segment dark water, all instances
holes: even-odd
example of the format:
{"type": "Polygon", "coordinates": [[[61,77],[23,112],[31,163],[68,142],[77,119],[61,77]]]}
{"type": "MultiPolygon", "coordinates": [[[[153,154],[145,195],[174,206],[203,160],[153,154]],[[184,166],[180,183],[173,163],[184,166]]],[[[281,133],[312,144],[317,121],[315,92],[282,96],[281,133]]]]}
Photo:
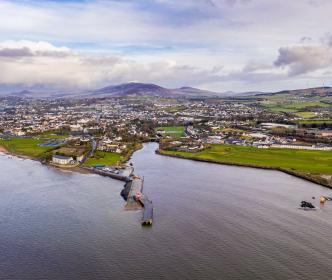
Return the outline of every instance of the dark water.
{"type": "Polygon", "coordinates": [[[134,155],[133,160],[137,173],[145,178],[145,189],[156,206],[153,228],[142,228],[140,223],[141,212],[123,212],[123,202],[119,194],[123,183],[96,175],[86,175],[60,172],[28,160],[10,159],[0,155],[0,279],[239,279],[332,279],[332,202],[314,211],[297,210],[300,201],[316,196],[314,204],[318,205],[318,197],[323,194],[332,196],[332,191],[279,172],[217,165],[163,157],[154,154],[155,144],[150,144],[134,155]]]}

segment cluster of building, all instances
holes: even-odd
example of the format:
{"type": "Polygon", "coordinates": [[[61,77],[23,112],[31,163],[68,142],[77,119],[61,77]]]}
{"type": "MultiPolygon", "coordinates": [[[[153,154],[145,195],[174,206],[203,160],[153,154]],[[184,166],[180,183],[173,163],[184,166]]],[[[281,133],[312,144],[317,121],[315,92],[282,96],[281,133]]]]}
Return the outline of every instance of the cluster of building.
{"type": "MultiPolygon", "coordinates": [[[[80,144],[90,142],[92,138],[97,139],[96,146],[97,150],[108,152],[123,153],[128,147],[129,143],[141,142],[160,137],[156,132],[156,127],[179,125],[183,126],[184,136],[176,146],[181,150],[197,151],[203,148],[205,144],[220,143],[253,146],[264,148],[272,147],[302,149],[314,149],[329,150],[332,142],[332,129],[327,127],[323,129],[317,128],[300,128],[291,123],[292,119],[282,113],[272,112],[258,105],[234,100],[211,99],[165,98],[152,97],[148,98],[108,98],[72,99],[68,98],[60,99],[34,99],[14,97],[2,97],[0,101],[0,132],[4,135],[37,137],[41,134],[51,131],[60,131],[68,136],[66,141],[71,142],[76,141],[80,144]]],[[[71,164],[82,160],[76,156],[60,153],[53,156],[53,162],[71,164]]],[[[160,135],[164,138],[172,138],[172,136],[160,135]]]]}

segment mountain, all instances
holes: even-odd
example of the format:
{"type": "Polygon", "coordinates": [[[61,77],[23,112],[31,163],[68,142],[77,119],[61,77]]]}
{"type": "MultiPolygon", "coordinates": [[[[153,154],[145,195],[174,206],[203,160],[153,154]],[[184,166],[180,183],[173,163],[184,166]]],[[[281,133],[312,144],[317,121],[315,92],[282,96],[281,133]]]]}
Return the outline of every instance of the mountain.
{"type": "Polygon", "coordinates": [[[6,96],[22,97],[23,98],[46,98],[60,98],[65,97],[63,98],[69,97],[74,94],[67,92],[61,92],[43,91],[37,91],[25,90],[21,90],[23,91],[19,91],[13,92],[6,96]]]}
{"type": "Polygon", "coordinates": [[[6,95],[18,97],[39,98],[64,98],[68,97],[79,98],[83,97],[86,98],[113,97],[140,96],[174,97],[206,97],[233,98],[250,97],[255,96],[264,98],[265,97],[278,95],[283,96],[289,95],[294,96],[303,96],[307,98],[320,96],[321,97],[332,97],[332,87],[324,87],[310,88],[291,90],[287,90],[276,92],[269,92],[271,93],[254,91],[250,92],[239,92],[239,93],[231,91],[223,92],[215,92],[187,86],[179,88],[171,89],[159,86],[159,85],[148,83],[138,83],[133,82],[109,86],[94,90],[76,91],[72,89],[49,89],[49,91],[45,85],[37,89],[19,89],[9,94],[2,93],[2,95],[6,95]]]}
{"type": "MultiPolygon", "coordinates": [[[[22,91],[17,91],[10,94],[8,95],[11,96],[26,98],[47,98],[56,97],[57,95],[57,94],[53,92],[43,91],[38,91],[24,90],[20,90],[22,91]]],[[[68,95],[66,94],[65,94],[66,96],[68,95]]]]}
{"type": "Polygon", "coordinates": [[[181,88],[172,90],[176,93],[183,94],[181,95],[187,96],[206,97],[220,97],[224,98],[233,97],[240,97],[251,96],[261,94],[263,94],[263,92],[241,92],[239,93],[231,91],[221,92],[214,92],[206,90],[196,89],[198,88],[187,87],[183,87],[181,88]]]}
{"type": "Polygon", "coordinates": [[[86,98],[115,97],[140,96],[169,97],[205,97],[209,98],[214,97],[224,98],[235,97],[250,96],[260,94],[263,92],[252,92],[236,93],[231,91],[223,92],[216,92],[190,87],[189,86],[173,89],[166,88],[155,84],[147,83],[138,83],[132,82],[118,85],[109,86],[94,90],[87,91],[59,90],[55,91],[42,89],[40,90],[22,90],[11,93],[10,96],[34,98],[64,98],[68,97],[79,98],[83,97],[86,98]]]}
{"type": "Polygon", "coordinates": [[[158,96],[168,96],[173,94],[172,90],[167,89],[154,84],[136,83],[125,83],[127,84],[123,84],[114,86],[110,86],[106,87],[96,90],[89,94],[89,95],[94,97],[107,96],[141,96],[145,95],[158,96]]]}
{"type": "Polygon", "coordinates": [[[317,96],[323,97],[332,96],[332,87],[317,87],[315,88],[310,88],[291,90],[287,90],[271,93],[263,93],[258,95],[261,96],[269,96],[282,95],[301,96],[308,97],[306,98],[313,97],[319,97],[317,96]]]}
{"type": "Polygon", "coordinates": [[[203,90],[191,87],[182,87],[178,89],[173,89],[173,91],[175,94],[179,94],[185,96],[217,96],[221,93],[210,92],[212,91],[203,90]]]}
{"type": "Polygon", "coordinates": [[[221,93],[214,92],[206,90],[203,90],[191,87],[183,87],[175,89],[170,89],[159,86],[154,84],[138,83],[126,83],[121,85],[111,86],[105,87],[94,91],[89,94],[89,96],[94,97],[114,96],[118,97],[123,96],[141,96],[148,95],[152,96],[169,97],[226,97],[231,96],[234,94],[233,92],[221,93]]]}

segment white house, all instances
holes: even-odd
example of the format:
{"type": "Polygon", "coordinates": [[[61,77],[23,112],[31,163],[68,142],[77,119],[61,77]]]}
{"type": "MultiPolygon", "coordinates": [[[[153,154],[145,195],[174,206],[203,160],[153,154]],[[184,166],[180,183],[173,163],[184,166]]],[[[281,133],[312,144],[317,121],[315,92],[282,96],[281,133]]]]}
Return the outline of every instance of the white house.
{"type": "Polygon", "coordinates": [[[61,165],[69,165],[74,159],[71,157],[64,156],[58,155],[53,155],[52,160],[53,163],[61,165]]]}

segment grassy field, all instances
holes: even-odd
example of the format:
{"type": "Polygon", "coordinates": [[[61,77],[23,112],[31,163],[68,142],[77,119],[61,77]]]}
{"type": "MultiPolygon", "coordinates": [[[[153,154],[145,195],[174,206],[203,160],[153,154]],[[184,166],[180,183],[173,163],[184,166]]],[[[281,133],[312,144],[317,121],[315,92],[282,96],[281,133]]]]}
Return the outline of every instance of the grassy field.
{"type": "Polygon", "coordinates": [[[174,113],[182,110],[186,108],[185,107],[180,105],[173,105],[175,106],[170,106],[165,108],[165,111],[174,113]]]}
{"type": "Polygon", "coordinates": [[[185,152],[163,151],[164,154],[176,155],[190,158],[211,160],[222,163],[237,164],[274,168],[282,168],[294,171],[316,174],[332,175],[332,152],[326,151],[310,151],[286,149],[262,149],[251,147],[247,147],[231,145],[224,145],[214,144],[209,148],[200,152],[195,153],[185,152]]]}
{"type": "Polygon", "coordinates": [[[108,152],[97,151],[94,155],[94,156],[88,159],[85,163],[86,166],[101,165],[111,165],[109,166],[117,165],[123,158],[120,154],[116,153],[108,152]]]}
{"type": "Polygon", "coordinates": [[[297,122],[300,124],[324,124],[324,123],[328,124],[332,124],[332,120],[330,119],[328,120],[301,120],[297,122]]]}
{"type": "Polygon", "coordinates": [[[13,138],[9,140],[6,140],[0,139],[0,146],[2,146],[10,152],[14,154],[21,155],[23,155],[31,157],[39,157],[46,152],[50,151],[51,150],[55,148],[51,147],[41,147],[39,146],[43,141],[30,138],[13,138]]]}
{"type": "Polygon", "coordinates": [[[65,139],[70,135],[68,134],[62,134],[64,135],[54,133],[52,132],[44,132],[46,133],[39,134],[34,136],[34,138],[39,138],[52,139],[56,139],[61,140],[65,139]]]}
{"type": "Polygon", "coordinates": [[[184,136],[184,127],[182,126],[168,126],[170,127],[164,126],[166,127],[158,127],[157,130],[161,130],[165,132],[164,136],[179,137],[180,137],[184,136]]]}
{"type": "Polygon", "coordinates": [[[242,133],[245,131],[241,129],[229,128],[223,128],[219,130],[220,132],[225,133],[242,133]]]}
{"type": "Polygon", "coordinates": [[[319,107],[326,108],[330,106],[329,104],[321,102],[322,101],[312,101],[298,102],[298,101],[290,103],[285,100],[285,102],[274,102],[262,103],[263,106],[272,111],[277,112],[293,113],[297,112],[301,110],[304,111],[304,109],[312,107],[319,107]]]}
{"type": "Polygon", "coordinates": [[[295,113],[295,115],[301,118],[306,119],[314,118],[315,117],[315,113],[314,112],[310,112],[310,111],[308,112],[299,112],[295,113]]]}

